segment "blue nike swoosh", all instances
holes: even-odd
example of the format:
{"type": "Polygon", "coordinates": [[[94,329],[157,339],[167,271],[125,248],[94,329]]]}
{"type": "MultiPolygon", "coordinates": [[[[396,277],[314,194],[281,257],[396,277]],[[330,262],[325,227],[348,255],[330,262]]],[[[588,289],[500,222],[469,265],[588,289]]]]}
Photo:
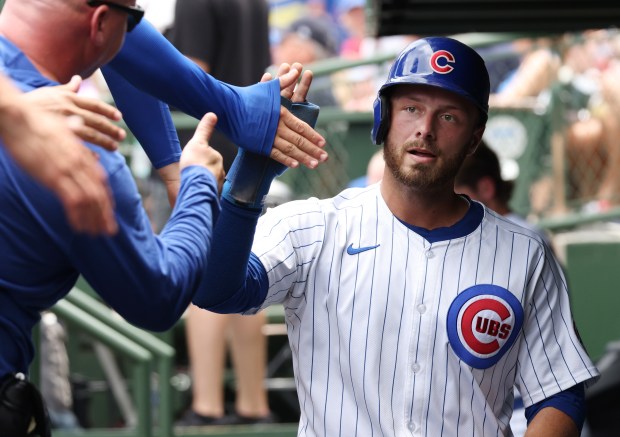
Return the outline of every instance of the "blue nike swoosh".
{"type": "Polygon", "coordinates": [[[357,248],[353,248],[353,244],[350,244],[347,248],[347,252],[349,255],[353,255],[358,254],[362,252],[374,249],[380,246],[380,244],[378,244],[374,246],[361,247],[357,248]]]}

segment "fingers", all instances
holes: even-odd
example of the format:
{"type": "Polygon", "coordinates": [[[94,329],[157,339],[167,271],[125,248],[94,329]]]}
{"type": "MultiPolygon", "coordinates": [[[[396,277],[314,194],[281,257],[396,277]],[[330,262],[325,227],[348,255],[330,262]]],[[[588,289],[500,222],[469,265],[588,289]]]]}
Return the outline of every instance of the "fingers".
{"type": "Polygon", "coordinates": [[[68,83],[60,86],[65,88],[70,91],[74,93],[78,92],[82,82],[82,78],[78,75],[74,75],[68,83]]]}
{"type": "Polygon", "coordinates": [[[280,121],[270,156],[273,159],[289,167],[294,168],[302,163],[309,168],[316,168],[320,162],[324,162],[328,159],[328,155],[323,148],[325,145],[325,139],[315,131],[306,123],[297,118],[285,108],[282,107],[280,113],[280,121]]]}
{"type": "Polygon", "coordinates": [[[97,99],[76,94],[82,81],[79,76],[73,76],[70,82],[63,85],[40,88],[23,95],[27,99],[40,108],[49,110],[53,112],[67,116],[78,116],[83,119],[83,124],[76,127],[72,126],[73,131],[84,140],[110,150],[116,150],[119,142],[125,139],[127,133],[113,122],[121,121],[122,115],[115,107],[97,99]]]}
{"type": "Polygon", "coordinates": [[[297,63],[291,67],[287,64],[282,64],[279,69],[277,76],[280,81],[280,87],[282,96],[290,99],[293,95],[294,89],[298,79],[301,74],[302,69],[301,64],[297,63]]]}
{"type": "Polygon", "coordinates": [[[201,140],[208,143],[210,139],[214,129],[217,122],[217,116],[213,113],[206,113],[200,121],[196,129],[194,134],[194,138],[201,140]]]}
{"type": "Polygon", "coordinates": [[[197,127],[194,135],[183,150],[180,161],[180,170],[193,165],[202,166],[208,169],[216,178],[219,185],[223,184],[223,158],[219,152],[209,146],[208,142],[214,130],[217,120],[216,114],[211,113],[207,113],[201,120],[197,127]]]}
{"type": "Polygon", "coordinates": [[[85,111],[81,112],[82,116],[75,115],[69,116],[74,119],[77,118],[82,120],[80,124],[72,122],[68,124],[72,131],[82,139],[92,144],[96,144],[108,150],[113,151],[118,148],[118,144],[126,135],[125,131],[119,127],[113,124],[103,117],[85,111]]]}
{"type": "Polygon", "coordinates": [[[313,73],[309,70],[305,70],[302,75],[301,80],[296,87],[293,95],[291,99],[294,102],[305,102],[313,79],[313,73]]]}

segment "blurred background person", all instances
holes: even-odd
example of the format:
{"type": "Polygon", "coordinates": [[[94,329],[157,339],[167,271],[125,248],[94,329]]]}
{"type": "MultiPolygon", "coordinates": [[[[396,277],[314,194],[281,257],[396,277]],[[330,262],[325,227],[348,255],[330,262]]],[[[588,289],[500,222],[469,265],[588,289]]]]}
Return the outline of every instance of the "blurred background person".
{"type": "MultiPolygon", "coordinates": [[[[272,49],[273,57],[273,64],[270,68],[273,72],[281,63],[290,63],[299,62],[305,66],[323,60],[337,56],[338,50],[338,36],[334,28],[329,26],[329,21],[319,17],[308,16],[294,21],[288,28],[283,31],[281,39],[272,49]]],[[[337,106],[338,104],[334,96],[332,82],[330,76],[325,75],[314,77],[311,89],[308,94],[308,99],[322,108],[337,106]]]]}
{"type": "MultiPolygon", "coordinates": [[[[188,353],[192,376],[192,401],[190,407],[176,424],[180,426],[199,426],[219,424],[231,424],[268,423],[273,421],[270,411],[264,381],[266,365],[266,340],[261,331],[266,319],[263,314],[246,317],[235,315],[219,315],[190,306],[185,316],[188,353]],[[234,412],[227,414],[223,387],[227,344],[231,349],[235,369],[236,391],[234,412]]],[[[269,38],[269,9],[266,0],[176,0],[173,28],[166,34],[171,42],[186,56],[215,78],[236,86],[247,86],[258,82],[271,62],[269,38]]],[[[216,130],[209,141],[210,145],[220,152],[224,159],[224,168],[228,170],[237,152],[237,147],[224,135],[216,130]]],[[[177,130],[182,144],[191,133],[189,130],[177,130]]]]}
{"type": "MultiPolygon", "coordinates": [[[[264,72],[271,63],[271,57],[269,39],[269,9],[266,0],[176,0],[173,29],[167,35],[179,51],[195,62],[204,70],[217,79],[236,86],[246,86],[259,82],[264,72]]],[[[224,135],[216,131],[211,139],[210,144],[222,154],[226,171],[236,155],[237,147],[224,135]]],[[[182,130],[179,134],[182,145],[191,132],[182,130]]]]}
{"type": "Polygon", "coordinates": [[[506,180],[502,177],[500,161],[497,155],[483,140],[475,152],[466,158],[455,180],[455,192],[469,196],[472,200],[477,200],[513,222],[537,232],[546,243],[551,247],[551,242],[546,234],[539,228],[521,216],[512,211],[509,204],[514,186],[513,182],[506,180]]]}

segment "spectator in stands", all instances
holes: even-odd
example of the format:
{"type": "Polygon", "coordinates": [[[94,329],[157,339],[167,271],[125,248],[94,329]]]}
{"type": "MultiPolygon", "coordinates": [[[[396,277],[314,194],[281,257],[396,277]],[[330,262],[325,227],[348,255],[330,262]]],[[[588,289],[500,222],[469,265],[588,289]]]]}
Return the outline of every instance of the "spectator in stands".
{"type": "Polygon", "coordinates": [[[533,230],[538,233],[543,240],[550,246],[550,241],[547,235],[540,229],[519,215],[512,211],[509,204],[513,188],[513,182],[505,180],[502,176],[500,162],[498,156],[483,140],[475,152],[466,158],[455,180],[455,192],[469,196],[471,199],[479,201],[508,219],[520,225],[533,230]]]}
{"type": "MultiPolygon", "coordinates": [[[[305,65],[337,56],[338,50],[338,37],[335,31],[324,18],[309,16],[294,21],[283,33],[280,41],[273,48],[273,62],[272,71],[283,63],[290,63],[298,62],[305,65]]],[[[308,95],[308,99],[322,108],[338,106],[333,91],[333,85],[330,76],[318,76],[313,78],[313,86],[308,95]]]]}

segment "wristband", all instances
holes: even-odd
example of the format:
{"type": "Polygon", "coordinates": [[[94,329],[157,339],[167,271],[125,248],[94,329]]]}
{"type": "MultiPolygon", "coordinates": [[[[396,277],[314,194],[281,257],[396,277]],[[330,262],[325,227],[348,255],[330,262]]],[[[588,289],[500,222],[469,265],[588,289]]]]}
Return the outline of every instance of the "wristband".
{"type": "MultiPolygon", "coordinates": [[[[238,206],[251,209],[262,210],[264,203],[264,199],[268,192],[272,181],[287,170],[286,166],[268,157],[239,148],[237,155],[226,177],[222,192],[222,198],[238,206]]],[[[318,117],[320,107],[308,102],[294,103],[282,96],[281,103],[294,115],[314,128],[318,117]]]]}

